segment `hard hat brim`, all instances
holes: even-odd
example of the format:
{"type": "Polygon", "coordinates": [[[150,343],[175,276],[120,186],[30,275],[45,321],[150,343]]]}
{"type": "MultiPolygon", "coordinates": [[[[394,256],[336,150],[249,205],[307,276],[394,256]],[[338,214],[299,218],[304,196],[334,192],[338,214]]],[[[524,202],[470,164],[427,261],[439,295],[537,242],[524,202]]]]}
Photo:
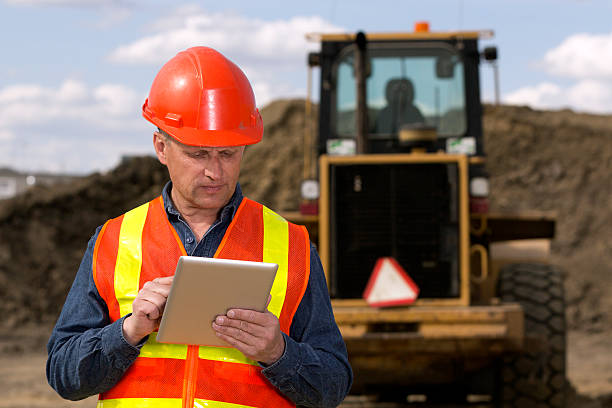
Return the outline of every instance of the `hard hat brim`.
{"type": "Polygon", "coordinates": [[[239,146],[255,144],[262,140],[263,132],[263,123],[261,117],[258,115],[255,125],[242,129],[238,128],[234,129],[204,130],[187,127],[174,127],[169,125],[163,121],[151,116],[143,109],[143,117],[153,124],[167,133],[177,141],[184,145],[195,146],[220,147],[227,146],[239,146]]]}

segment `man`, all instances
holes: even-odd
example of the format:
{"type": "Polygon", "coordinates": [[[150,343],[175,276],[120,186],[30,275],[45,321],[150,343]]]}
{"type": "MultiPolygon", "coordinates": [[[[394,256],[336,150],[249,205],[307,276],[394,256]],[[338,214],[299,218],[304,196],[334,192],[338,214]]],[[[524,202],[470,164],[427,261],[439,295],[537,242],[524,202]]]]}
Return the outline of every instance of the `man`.
{"type": "Polygon", "coordinates": [[[91,239],[74,282],[48,344],[47,378],[51,386],[63,397],[75,400],[99,393],[99,407],[133,407],[336,406],[343,400],[351,385],[352,375],[344,344],[334,320],[321,264],[304,228],[289,223],[265,207],[242,196],[238,177],[245,146],[262,140],[263,127],[250,84],[240,69],[217,51],[205,47],[195,47],[180,53],[164,65],[156,77],[143,107],[143,116],[158,127],[154,135],[154,146],[159,160],[167,166],[171,180],[158,198],[105,223],[91,239]],[[211,323],[218,336],[232,347],[202,347],[156,343],[155,336],[169,291],[178,256],[187,255],[275,262],[279,267],[267,311],[262,313],[234,308],[211,323]]]}
{"type": "Polygon", "coordinates": [[[375,128],[377,133],[381,133],[388,134],[397,133],[403,125],[425,124],[425,118],[414,103],[414,95],[415,97],[414,87],[411,80],[407,78],[392,78],[386,83],[385,94],[387,104],[379,112],[376,119],[375,128]]]}

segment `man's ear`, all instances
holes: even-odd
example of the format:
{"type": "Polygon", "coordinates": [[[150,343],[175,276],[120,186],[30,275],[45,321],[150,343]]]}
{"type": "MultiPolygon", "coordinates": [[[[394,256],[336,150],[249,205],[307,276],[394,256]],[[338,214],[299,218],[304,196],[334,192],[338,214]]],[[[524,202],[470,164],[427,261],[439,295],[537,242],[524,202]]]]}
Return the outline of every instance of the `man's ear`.
{"type": "Polygon", "coordinates": [[[167,160],[166,155],[168,146],[168,142],[164,136],[158,132],[154,132],[153,137],[153,142],[156,153],[158,159],[162,164],[167,165],[167,160]]]}

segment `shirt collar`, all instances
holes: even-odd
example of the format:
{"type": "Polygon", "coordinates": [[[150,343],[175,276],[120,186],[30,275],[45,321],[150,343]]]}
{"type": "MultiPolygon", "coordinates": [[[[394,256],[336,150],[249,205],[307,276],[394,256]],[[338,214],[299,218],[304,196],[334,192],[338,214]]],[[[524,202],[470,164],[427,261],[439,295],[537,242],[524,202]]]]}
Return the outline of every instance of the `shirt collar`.
{"type": "MultiPolygon", "coordinates": [[[[237,183],[234,193],[227,204],[223,208],[220,212],[219,219],[225,219],[227,216],[231,220],[234,216],[243,199],[243,194],[239,183],[237,183]]],[[[171,196],[172,183],[170,180],[164,187],[162,191],[162,196],[166,212],[169,219],[172,219],[180,216],[179,212],[172,201],[171,196]]]]}

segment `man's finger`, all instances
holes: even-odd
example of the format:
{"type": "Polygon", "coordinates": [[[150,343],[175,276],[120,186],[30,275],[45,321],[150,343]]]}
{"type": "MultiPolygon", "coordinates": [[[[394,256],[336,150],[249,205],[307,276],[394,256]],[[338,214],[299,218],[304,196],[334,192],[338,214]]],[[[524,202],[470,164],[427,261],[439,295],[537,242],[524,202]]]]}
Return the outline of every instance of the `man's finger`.
{"type": "Polygon", "coordinates": [[[169,294],[171,286],[170,284],[165,284],[158,282],[155,280],[152,281],[146,282],[141,290],[141,292],[154,292],[164,296],[166,298],[169,294]]]}
{"type": "Polygon", "coordinates": [[[152,303],[160,308],[164,306],[167,300],[167,296],[162,293],[150,290],[142,291],[135,300],[145,300],[152,303]]]}
{"type": "Polygon", "coordinates": [[[265,335],[265,326],[243,320],[235,319],[231,319],[226,316],[217,316],[214,322],[217,326],[228,327],[232,327],[239,330],[246,332],[259,337],[265,335]]]}
{"type": "Polygon", "coordinates": [[[229,344],[236,349],[244,354],[247,358],[256,359],[254,355],[255,351],[254,347],[239,340],[233,337],[227,335],[216,330],[216,335],[221,339],[229,344]]]}
{"type": "Polygon", "coordinates": [[[258,338],[251,333],[231,326],[225,326],[219,325],[213,322],[212,326],[215,331],[224,335],[232,338],[245,345],[249,346],[253,346],[259,341],[258,338]]]}
{"type": "Polygon", "coordinates": [[[231,319],[239,320],[243,320],[248,322],[262,326],[269,324],[269,316],[270,312],[258,312],[253,310],[245,309],[230,309],[227,313],[227,317],[231,319]]]}
{"type": "Polygon", "coordinates": [[[153,281],[162,285],[171,285],[173,281],[174,277],[175,276],[169,276],[167,277],[159,277],[154,279],[153,281]]]}

